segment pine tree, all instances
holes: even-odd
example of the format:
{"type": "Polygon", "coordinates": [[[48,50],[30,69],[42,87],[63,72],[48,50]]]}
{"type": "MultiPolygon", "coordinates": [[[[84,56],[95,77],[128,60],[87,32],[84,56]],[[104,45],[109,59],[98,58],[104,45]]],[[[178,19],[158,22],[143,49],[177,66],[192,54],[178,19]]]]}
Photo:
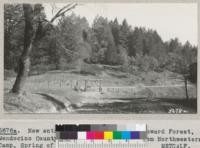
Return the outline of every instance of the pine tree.
{"type": "Polygon", "coordinates": [[[124,19],[120,28],[119,37],[119,43],[122,47],[128,51],[128,37],[130,33],[130,27],[127,22],[126,19],[124,19]]]}
{"type": "Polygon", "coordinates": [[[111,28],[109,24],[107,19],[102,17],[99,17],[97,16],[94,21],[93,26],[94,33],[98,42],[99,46],[100,44],[100,49],[98,50],[101,50],[101,48],[104,48],[105,54],[105,60],[104,60],[106,64],[115,64],[117,60],[117,52],[114,40],[112,33],[111,28]]]}
{"type": "Polygon", "coordinates": [[[119,40],[120,26],[116,17],[113,22],[112,20],[110,23],[110,25],[112,32],[112,33],[116,47],[117,46],[119,45],[119,40]]]}

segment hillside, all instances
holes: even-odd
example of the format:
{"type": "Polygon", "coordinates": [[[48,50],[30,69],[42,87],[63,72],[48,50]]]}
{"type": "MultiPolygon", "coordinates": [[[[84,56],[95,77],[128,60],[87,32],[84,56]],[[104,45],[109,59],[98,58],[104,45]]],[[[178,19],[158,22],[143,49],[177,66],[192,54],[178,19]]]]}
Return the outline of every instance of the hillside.
{"type": "Polygon", "coordinates": [[[183,79],[181,75],[169,71],[157,72],[152,71],[146,72],[138,72],[136,75],[127,73],[121,71],[119,66],[112,66],[93,64],[85,64],[84,68],[61,71],[50,71],[40,75],[35,75],[29,76],[25,87],[25,91],[22,95],[17,96],[9,92],[11,89],[15,79],[12,75],[5,78],[4,83],[4,107],[7,112],[14,112],[21,113],[25,112],[32,113],[54,113],[58,112],[69,113],[168,113],[170,109],[181,109],[183,113],[196,113],[196,87],[190,83],[188,85],[188,90],[190,99],[189,101],[185,99],[185,91],[183,79]]]}

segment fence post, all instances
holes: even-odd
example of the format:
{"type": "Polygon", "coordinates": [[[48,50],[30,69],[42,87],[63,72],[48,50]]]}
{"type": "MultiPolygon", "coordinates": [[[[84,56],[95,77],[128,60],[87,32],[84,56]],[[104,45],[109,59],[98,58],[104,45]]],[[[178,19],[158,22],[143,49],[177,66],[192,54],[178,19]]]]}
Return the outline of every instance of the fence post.
{"type": "Polygon", "coordinates": [[[75,91],[79,91],[79,84],[77,79],[76,82],[74,89],[75,91]]]}
{"type": "Polygon", "coordinates": [[[101,81],[100,79],[99,82],[99,92],[102,92],[101,81]]]}

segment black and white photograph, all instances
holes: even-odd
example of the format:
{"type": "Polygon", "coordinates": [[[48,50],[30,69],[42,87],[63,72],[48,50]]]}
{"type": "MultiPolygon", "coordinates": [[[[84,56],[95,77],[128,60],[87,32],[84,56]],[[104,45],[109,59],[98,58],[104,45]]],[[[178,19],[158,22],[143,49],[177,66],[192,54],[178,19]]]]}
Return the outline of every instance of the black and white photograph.
{"type": "Polygon", "coordinates": [[[198,14],[197,3],[82,3],[75,3],[10,3],[4,4],[4,75],[4,99],[3,104],[5,113],[55,113],[78,114],[197,114],[197,66],[198,32],[198,14]]]}

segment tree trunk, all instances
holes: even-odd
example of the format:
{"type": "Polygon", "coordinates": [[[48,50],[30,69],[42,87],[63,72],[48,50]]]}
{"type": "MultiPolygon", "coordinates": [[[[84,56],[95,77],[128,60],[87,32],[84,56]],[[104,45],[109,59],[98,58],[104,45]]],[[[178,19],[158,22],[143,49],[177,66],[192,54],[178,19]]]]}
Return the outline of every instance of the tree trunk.
{"type": "MultiPolygon", "coordinates": [[[[18,68],[18,73],[14,84],[12,90],[13,93],[21,93],[25,84],[25,82],[30,70],[30,54],[32,50],[33,46],[36,42],[35,43],[37,36],[36,30],[34,30],[34,9],[35,5],[27,4],[23,4],[24,17],[25,21],[24,40],[24,48],[21,57],[19,61],[18,68]]],[[[74,8],[77,4],[71,4],[66,6],[65,6],[61,9],[58,12],[50,22],[52,24],[55,19],[63,15],[67,12],[74,8]]],[[[44,34],[43,35],[44,37],[44,34]]]]}
{"type": "Polygon", "coordinates": [[[23,89],[26,79],[29,73],[30,67],[30,54],[32,50],[33,46],[34,39],[35,33],[34,35],[33,21],[34,15],[33,6],[29,4],[25,4],[23,5],[24,15],[25,22],[24,39],[24,48],[21,57],[19,61],[18,68],[18,74],[17,76],[14,84],[12,90],[13,93],[20,93],[23,89]]]}
{"type": "Polygon", "coordinates": [[[185,87],[186,97],[187,101],[189,98],[187,86],[187,78],[188,77],[184,76],[185,87]]]}

